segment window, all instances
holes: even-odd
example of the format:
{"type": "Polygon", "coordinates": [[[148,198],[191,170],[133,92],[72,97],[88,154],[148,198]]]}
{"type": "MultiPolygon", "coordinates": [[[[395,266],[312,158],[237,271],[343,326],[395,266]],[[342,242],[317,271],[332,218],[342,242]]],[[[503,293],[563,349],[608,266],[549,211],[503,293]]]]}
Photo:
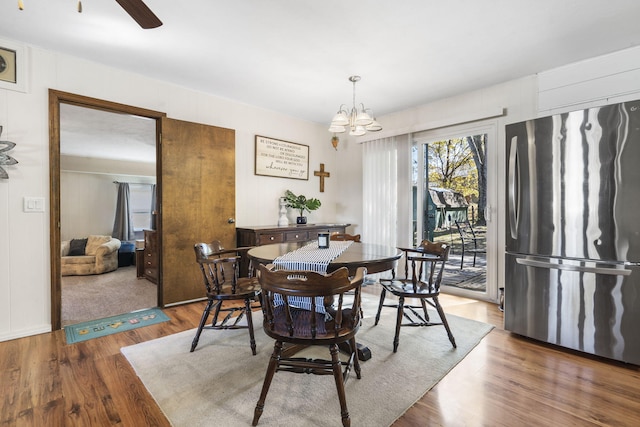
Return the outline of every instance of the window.
{"type": "Polygon", "coordinates": [[[134,227],[134,231],[138,232],[143,230],[152,228],[151,219],[152,221],[151,209],[153,196],[152,192],[154,188],[152,184],[130,184],[130,193],[129,198],[131,219],[134,227]]]}

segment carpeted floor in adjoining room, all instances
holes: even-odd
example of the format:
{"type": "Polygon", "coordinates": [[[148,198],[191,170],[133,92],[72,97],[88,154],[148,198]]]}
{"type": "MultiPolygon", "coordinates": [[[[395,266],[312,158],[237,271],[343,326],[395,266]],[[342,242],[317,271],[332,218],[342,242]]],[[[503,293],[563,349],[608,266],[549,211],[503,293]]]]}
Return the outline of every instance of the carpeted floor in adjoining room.
{"type": "Polygon", "coordinates": [[[148,280],[136,278],[136,266],[128,266],[119,268],[112,272],[97,275],[79,276],[62,276],[62,295],[61,318],[63,326],[108,317],[133,311],[157,306],[157,286],[148,280]]]}

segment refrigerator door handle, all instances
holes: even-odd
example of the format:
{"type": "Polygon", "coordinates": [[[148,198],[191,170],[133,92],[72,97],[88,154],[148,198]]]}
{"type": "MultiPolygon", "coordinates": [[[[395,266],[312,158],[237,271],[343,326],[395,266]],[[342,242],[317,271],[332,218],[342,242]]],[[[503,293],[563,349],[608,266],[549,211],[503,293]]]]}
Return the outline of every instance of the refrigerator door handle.
{"type": "Polygon", "coordinates": [[[517,136],[515,136],[511,139],[511,143],[509,149],[508,174],[508,214],[509,226],[511,238],[516,239],[517,237],[518,220],[517,185],[519,181],[519,174],[517,158],[517,136]]]}
{"type": "Polygon", "coordinates": [[[517,258],[516,262],[521,265],[551,269],[556,269],[569,271],[584,272],[608,275],[617,275],[626,276],[630,275],[632,271],[630,269],[605,267],[595,267],[581,266],[563,263],[554,263],[547,261],[537,260],[526,258],[517,258]]]}

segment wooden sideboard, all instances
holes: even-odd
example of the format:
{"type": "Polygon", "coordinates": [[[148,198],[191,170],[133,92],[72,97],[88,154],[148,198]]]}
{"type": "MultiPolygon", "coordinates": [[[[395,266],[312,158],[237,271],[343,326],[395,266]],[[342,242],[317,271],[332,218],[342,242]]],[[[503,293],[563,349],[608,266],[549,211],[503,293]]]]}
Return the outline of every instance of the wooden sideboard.
{"type": "Polygon", "coordinates": [[[253,246],[260,246],[268,244],[308,241],[317,239],[317,233],[322,232],[336,233],[334,232],[345,233],[346,228],[351,224],[308,224],[304,225],[276,226],[260,226],[236,227],[236,243],[238,247],[253,246]]]}
{"type": "Polygon", "coordinates": [[[143,272],[145,278],[150,281],[157,284],[158,282],[158,253],[157,232],[154,230],[144,230],[144,238],[145,244],[144,248],[143,263],[144,267],[143,272]]]}

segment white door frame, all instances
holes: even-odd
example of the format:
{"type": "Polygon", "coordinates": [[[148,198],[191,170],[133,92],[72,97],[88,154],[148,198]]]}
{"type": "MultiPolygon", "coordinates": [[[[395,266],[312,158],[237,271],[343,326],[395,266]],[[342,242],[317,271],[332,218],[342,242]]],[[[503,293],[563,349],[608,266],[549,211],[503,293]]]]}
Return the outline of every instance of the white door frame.
{"type": "MultiPolygon", "coordinates": [[[[485,121],[442,128],[420,132],[413,135],[413,143],[420,145],[420,154],[418,158],[418,171],[424,171],[424,149],[428,143],[465,136],[487,134],[486,142],[487,184],[486,190],[487,204],[485,214],[487,225],[486,243],[487,253],[486,289],[485,293],[448,286],[441,290],[445,293],[495,302],[498,302],[498,248],[497,211],[498,183],[498,167],[497,156],[499,151],[498,146],[498,134],[497,130],[498,122],[494,120],[485,121]]],[[[424,206],[424,198],[425,190],[423,177],[418,177],[417,206],[424,206]]],[[[419,236],[423,235],[423,209],[417,209],[417,231],[419,236]]]]}

